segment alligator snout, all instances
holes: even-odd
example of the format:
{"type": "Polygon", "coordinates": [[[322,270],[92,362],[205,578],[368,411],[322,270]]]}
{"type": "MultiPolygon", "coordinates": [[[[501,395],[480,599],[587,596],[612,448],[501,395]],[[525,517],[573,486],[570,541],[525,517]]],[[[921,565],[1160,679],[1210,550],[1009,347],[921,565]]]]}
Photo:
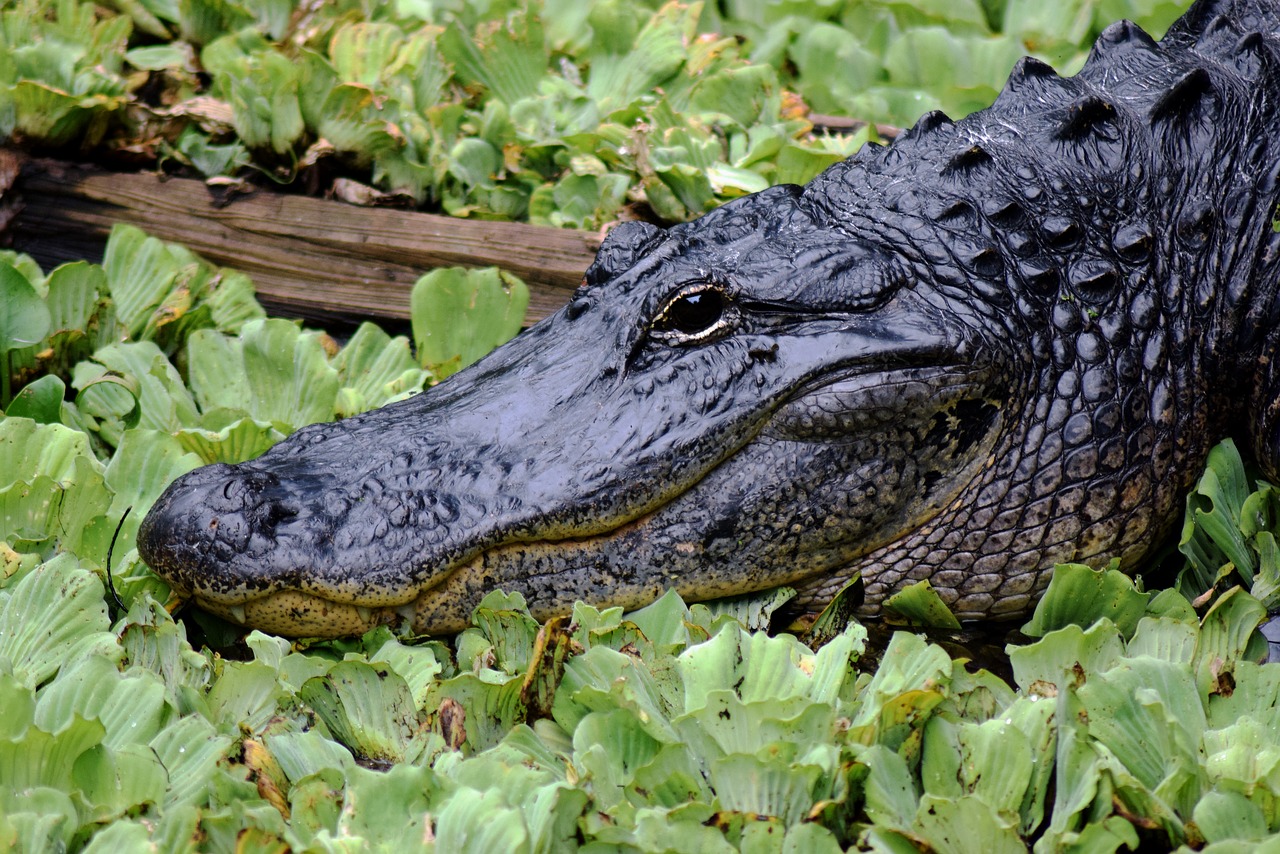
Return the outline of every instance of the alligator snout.
{"type": "Polygon", "coordinates": [[[225,464],[213,464],[188,473],[171,484],[145,519],[139,531],[139,541],[153,567],[170,575],[180,587],[206,586],[212,579],[223,577],[222,569],[234,563],[238,556],[275,540],[278,526],[300,515],[300,503],[282,492],[280,476],[272,472],[225,464]]]}

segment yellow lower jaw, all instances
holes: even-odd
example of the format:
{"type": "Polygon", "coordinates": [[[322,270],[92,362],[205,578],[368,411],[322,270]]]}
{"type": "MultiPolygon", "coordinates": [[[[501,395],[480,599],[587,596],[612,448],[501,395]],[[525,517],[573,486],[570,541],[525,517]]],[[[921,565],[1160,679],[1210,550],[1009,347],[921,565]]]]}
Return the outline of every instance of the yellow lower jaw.
{"type": "Polygon", "coordinates": [[[238,624],[289,637],[322,637],[357,636],[377,626],[393,624],[404,619],[403,608],[398,612],[396,608],[376,608],[338,603],[298,591],[281,591],[265,597],[235,605],[196,599],[199,607],[238,624]]]}

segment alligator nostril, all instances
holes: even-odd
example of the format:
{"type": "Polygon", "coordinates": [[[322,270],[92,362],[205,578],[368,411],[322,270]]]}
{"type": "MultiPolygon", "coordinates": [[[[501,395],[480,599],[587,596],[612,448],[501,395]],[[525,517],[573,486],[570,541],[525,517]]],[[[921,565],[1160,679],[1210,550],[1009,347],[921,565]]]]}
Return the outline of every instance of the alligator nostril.
{"type": "MultiPolygon", "coordinates": [[[[229,511],[251,510],[263,502],[265,493],[279,485],[279,479],[276,475],[266,472],[237,470],[227,465],[224,472],[217,472],[222,481],[221,488],[212,494],[216,496],[220,493],[225,503],[221,509],[229,511]]],[[[216,481],[210,486],[217,489],[216,481]]]]}

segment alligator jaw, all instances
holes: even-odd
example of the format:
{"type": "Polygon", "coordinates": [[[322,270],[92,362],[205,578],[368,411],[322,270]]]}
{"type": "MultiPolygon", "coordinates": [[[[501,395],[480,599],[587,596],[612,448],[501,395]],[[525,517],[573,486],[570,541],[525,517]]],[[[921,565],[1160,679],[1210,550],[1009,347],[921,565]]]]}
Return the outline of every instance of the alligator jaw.
{"type": "Polygon", "coordinates": [[[234,605],[194,595],[191,601],[202,609],[242,626],[252,626],[268,632],[294,637],[317,637],[322,638],[358,635],[381,625],[413,624],[413,608],[369,607],[339,602],[296,590],[284,590],[234,605]]]}

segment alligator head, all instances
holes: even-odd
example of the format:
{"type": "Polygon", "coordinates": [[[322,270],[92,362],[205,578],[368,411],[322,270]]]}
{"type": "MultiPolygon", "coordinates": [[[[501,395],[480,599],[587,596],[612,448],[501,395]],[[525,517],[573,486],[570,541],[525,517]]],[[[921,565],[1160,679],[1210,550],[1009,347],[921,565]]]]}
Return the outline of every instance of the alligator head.
{"type": "Polygon", "coordinates": [[[665,231],[637,223],[615,229],[570,305],[468,369],[418,396],[340,423],[306,427],[252,463],[204,467],[176,481],[153,508],[139,535],[148,564],[203,606],[260,627],[297,635],[352,631],[403,615],[424,632],[459,630],[485,591],[521,590],[538,616],[565,612],[576,599],[638,607],[672,587],[694,600],[780,585],[836,569],[937,514],[988,458],[1001,421],[1009,366],[960,313],[940,311],[889,254],[816,221],[797,187],[782,187],[735,202],[693,224],[665,231]]]}
{"type": "MultiPolygon", "coordinates": [[[[1277,237],[1269,222],[1277,197],[1275,38],[1251,35],[1233,12],[1202,1],[1160,45],[1126,22],[1107,29],[1080,75],[1063,79],[1042,63],[1024,59],[993,107],[956,123],[932,113],[889,148],[870,147],[801,188],[779,186],[667,231],[634,222],[613,230],[570,305],[436,388],[373,413],[301,430],[253,462],[205,467],[176,480],[152,509],[138,534],[142,557],[183,595],[236,621],[291,635],[343,634],[402,619],[429,634],[462,629],[482,595],[495,588],[522,591],[535,617],[567,612],[575,600],[638,607],[672,587],[692,601],[789,584],[801,589],[800,604],[819,606],[856,570],[865,577],[869,612],[896,587],[927,577],[961,617],[1012,616],[1028,609],[1056,561],[1139,561],[1175,522],[1184,492],[1233,413],[1221,401],[1250,382],[1258,357],[1275,351],[1277,237]]],[[[1280,382],[1265,379],[1254,397],[1269,405],[1280,382]]]]}

